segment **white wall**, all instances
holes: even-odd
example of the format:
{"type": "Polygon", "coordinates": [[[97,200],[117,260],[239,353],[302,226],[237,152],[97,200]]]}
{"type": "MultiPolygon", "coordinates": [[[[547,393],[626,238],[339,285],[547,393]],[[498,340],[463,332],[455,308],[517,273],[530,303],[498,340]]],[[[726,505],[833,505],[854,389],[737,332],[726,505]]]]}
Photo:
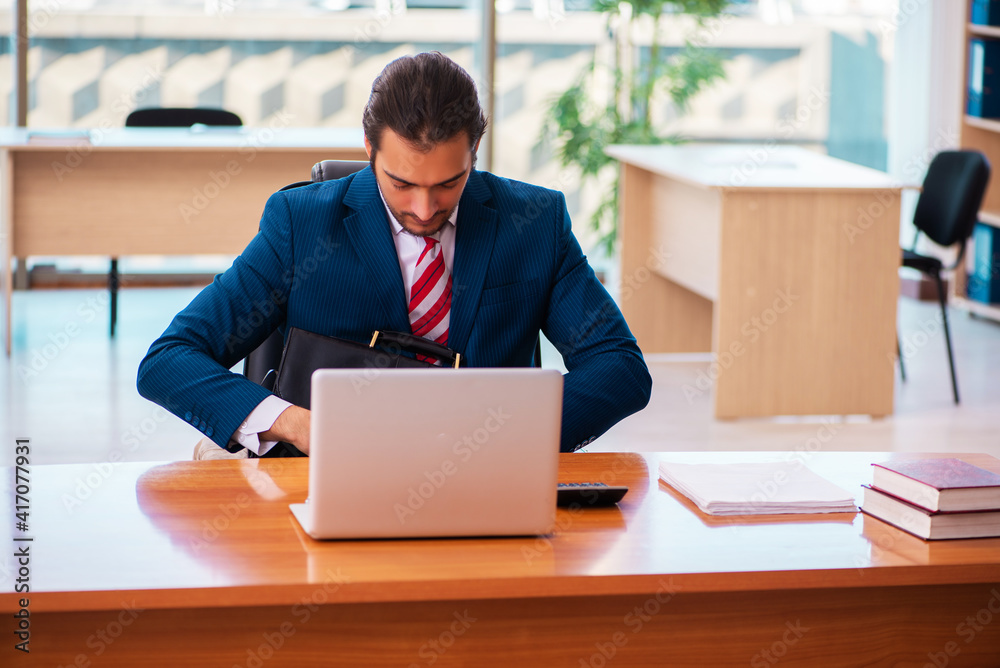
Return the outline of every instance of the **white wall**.
{"type": "MultiPolygon", "coordinates": [[[[904,184],[919,184],[933,155],[940,151],[958,147],[962,97],[965,3],[954,0],[899,0],[899,12],[882,29],[894,35],[893,62],[889,68],[887,130],[889,145],[889,172],[904,184]]],[[[913,228],[905,222],[910,219],[918,194],[910,190],[904,197],[904,222],[901,232],[901,243],[908,247],[912,242],[913,228]]]]}

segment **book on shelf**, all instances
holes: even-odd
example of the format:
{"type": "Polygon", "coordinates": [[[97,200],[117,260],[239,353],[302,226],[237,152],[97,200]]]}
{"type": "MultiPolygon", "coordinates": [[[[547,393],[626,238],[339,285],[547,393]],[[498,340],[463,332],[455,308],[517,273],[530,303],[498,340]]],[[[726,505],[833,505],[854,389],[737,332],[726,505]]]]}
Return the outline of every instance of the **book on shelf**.
{"type": "Polygon", "coordinates": [[[1000,303],[1000,228],[977,221],[974,227],[972,239],[973,253],[973,268],[967,276],[967,294],[970,299],[984,303],[1000,303]]]}
{"type": "Polygon", "coordinates": [[[864,485],[864,494],[861,508],[862,512],[882,520],[918,537],[928,540],[960,539],[971,538],[1000,537],[1000,509],[956,512],[931,511],[870,486],[864,485]]]}
{"type": "Polygon", "coordinates": [[[970,19],[973,24],[980,25],[993,26],[1000,25],[1000,0],[973,0],[970,19]]]}
{"type": "Polygon", "coordinates": [[[933,512],[938,511],[1000,510],[1000,475],[956,458],[930,458],[905,461],[896,461],[873,464],[873,486],[879,490],[933,512]]]}
{"type": "Polygon", "coordinates": [[[967,114],[981,118],[1000,118],[1000,41],[977,38],[969,41],[969,54],[967,92],[967,114]]]}

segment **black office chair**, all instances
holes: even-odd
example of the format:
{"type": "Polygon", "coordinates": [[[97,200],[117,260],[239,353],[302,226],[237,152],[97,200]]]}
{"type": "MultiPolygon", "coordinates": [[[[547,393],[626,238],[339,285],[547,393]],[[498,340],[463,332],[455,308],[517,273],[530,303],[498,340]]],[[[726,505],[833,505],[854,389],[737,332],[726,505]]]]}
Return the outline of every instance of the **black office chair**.
{"type": "Polygon", "coordinates": [[[215,108],[166,108],[157,107],[136,109],[129,114],[125,122],[126,127],[189,127],[197,124],[209,126],[223,126],[238,127],[243,125],[242,118],[233,112],[215,108]]]}
{"type": "MultiPolygon", "coordinates": [[[[198,124],[210,126],[230,126],[237,127],[243,125],[241,118],[235,113],[221,109],[207,108],[142,108],[131,112],[125,120],[125,127],[188,127],[198,124]]],[[[114,337],[116,328],[118,291],[120,287],[120,278],[118,270],[118,257],[111,257],[108,281],[110,301],[110,336],[114,337]]]]}
{"type": "MultiPolygon", "coordinates": [[[[967,241],[972,233],[990,176],[990,164],[980,151],[943,151],[936,155],[929,166],[915,212],[913,222],[917,230],[912,249],[902,251],[902,266],[915,269],[935,280],[941,309],[955,404],[960,403],[946,308],[947,296],[944,290],[941,277],[942,270],[954,270],[963,259],[967,241]],[[958,256],[954,264],[947,267],[936,257],[917,254],[914,250],[921,232],[942,248],[959,244],[958,256]]],[[[901,351],[897,337],[897,349],[902,379],[906,380],[901,351]]]]}

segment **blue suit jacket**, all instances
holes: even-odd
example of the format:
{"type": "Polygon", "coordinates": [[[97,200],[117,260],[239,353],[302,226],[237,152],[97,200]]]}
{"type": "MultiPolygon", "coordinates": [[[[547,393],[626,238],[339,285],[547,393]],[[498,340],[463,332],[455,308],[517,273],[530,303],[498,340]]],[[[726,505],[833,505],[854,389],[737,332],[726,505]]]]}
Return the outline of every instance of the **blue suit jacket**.
{"type": "MultiPolygon", "coordinates": [[[[386,213],[370,167],[345,178],[275,193],[268,199],[258,233],[230,269],[220,275],[181,312],[149,350],[138,371],[138,389],[143,396],[164,406],[222,446],[269,391],[230,370],[279,326],[286,332],[288,326],[367,343],[373,330],[410,331],[405,291],[386,213]]],[[[453,273],[453,295],[448,346],[461,353],[471,367],[530,366],[539,329],[558,348],[566,364],[561,448],[566,452],[588,442],[648,402],[651,380],[641,354],[617,306],[597,280],[571,230],[563,194],[473,170],[459,202],[453,273]]]]}

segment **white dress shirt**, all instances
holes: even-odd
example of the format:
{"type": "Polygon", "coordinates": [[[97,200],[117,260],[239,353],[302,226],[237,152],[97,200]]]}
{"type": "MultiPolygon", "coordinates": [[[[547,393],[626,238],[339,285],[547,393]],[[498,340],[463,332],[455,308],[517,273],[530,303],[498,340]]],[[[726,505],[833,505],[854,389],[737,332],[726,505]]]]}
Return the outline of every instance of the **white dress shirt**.
{"type": "MultiPolygon", "coordinates": [[[[276,441],[260,440],[259,434],[270,429],[280,414],[292,404],[274,395],[270,395],[263,400],[251,413],[233,435],[231,441],[246,448],[259,455],[263,455],[278,443],[276,441]]],[[[422,238],[406,232],[386,205],[385,209],[390,223],[406,295],[406,302],[409,303],[409,294],[418,258],[426,245],[422,238]]],[[[446,268],[451,273],[454,259],[457,210],[457,205],[446,223],[434,236],[440,243],[446,268]]],[[[385,200],[380,191],[385,206],[385,200]]]]}

